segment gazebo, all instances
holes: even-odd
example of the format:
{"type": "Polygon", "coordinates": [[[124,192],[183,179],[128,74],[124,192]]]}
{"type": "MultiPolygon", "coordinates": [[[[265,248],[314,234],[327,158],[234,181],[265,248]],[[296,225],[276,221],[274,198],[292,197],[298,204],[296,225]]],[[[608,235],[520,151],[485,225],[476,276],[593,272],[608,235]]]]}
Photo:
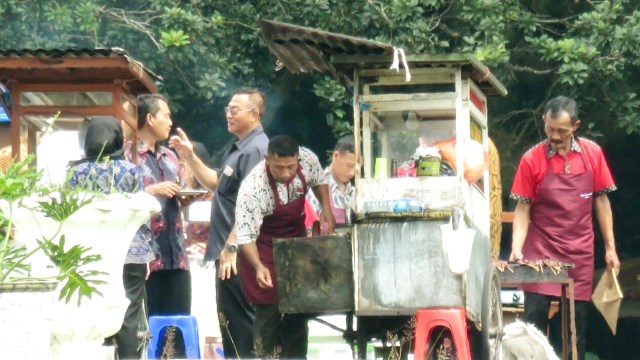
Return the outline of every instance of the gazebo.
{"type": "Polygon", "coordinates": [[[156,81],[162,80],[124,50],[119,48],[99,48],[97,49],[46,49],[0,50],[0,92],[4,93],[0,100],[0,106],[4,107],[10,118],[10,138],[12,157],[22,159],[29,153],[35,153],[39,138],[53,127],[60,130],[78,131],[82,122],[89,116],[109,115],[122,120],[128,125],[124,132],[137,133],[136,112],[137,108],[136,95],[144,93],[157,93],[156,81]]]}

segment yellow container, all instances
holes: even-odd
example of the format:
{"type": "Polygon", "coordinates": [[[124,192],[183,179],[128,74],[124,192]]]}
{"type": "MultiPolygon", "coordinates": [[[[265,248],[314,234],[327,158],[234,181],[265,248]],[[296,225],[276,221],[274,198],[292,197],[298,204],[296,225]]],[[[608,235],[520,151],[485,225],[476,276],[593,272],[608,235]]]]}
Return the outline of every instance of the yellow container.
{"type": "Polygon", "coordinates": [[[440,176],[440,166],[441,158],[434,156],[424,156],[419,159],[417,174],[419,176],[440,176]]]}

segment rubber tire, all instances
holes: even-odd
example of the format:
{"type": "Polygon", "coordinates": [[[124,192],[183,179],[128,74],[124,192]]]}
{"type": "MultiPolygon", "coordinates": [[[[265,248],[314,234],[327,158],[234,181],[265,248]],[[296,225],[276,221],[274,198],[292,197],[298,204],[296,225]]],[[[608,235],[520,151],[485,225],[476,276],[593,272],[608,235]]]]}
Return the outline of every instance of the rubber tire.
{"type": "Polygon", "coordinates": [[[503,327],[502,306],[500,294],[501,289],[499,276],[497,271],[493,265],[489,265],[485,275],[483,287],[481,317],[482,360],[493,360],[497,359],[497,353],[501,347],[502,331],[503,327]]]}

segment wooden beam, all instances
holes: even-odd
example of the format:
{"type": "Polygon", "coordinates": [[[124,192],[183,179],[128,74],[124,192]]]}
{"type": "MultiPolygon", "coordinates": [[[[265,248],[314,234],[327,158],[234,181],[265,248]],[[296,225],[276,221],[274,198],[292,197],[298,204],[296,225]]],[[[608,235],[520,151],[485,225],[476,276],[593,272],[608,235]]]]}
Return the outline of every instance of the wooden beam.
{"type": "Polygon", "coordinates": [[[427,101],[434,100],[455,100],[455,93],[451,92],[443,92],[441,93],[422,93],[400,94],[388,94],[366,95],[360,95],[359,98],[360,102],[369,102],[412,101],[419,101],[423,100],[427,101]]]}
{"type": "Polygon", "coordinates": [[[105,115],[114,116],[113,108],[112,105],[98,106],[84,106],[80,107],[76,106],[57,106],[22,106],[22,112],[23,116],[28,115],[43,115],[48,116],[56,113],[60,110],[61,116],[69,116],[67,115],[80,116],[105,115]]]}
{"type": "Polygon", "coordinates": [[[419,110],[440,111],[444,113],[454,112],[456,108],[455,99],[440,99],[438,100],[419,100],[387,102],[372,102],[370,110],[371,112],[384,111],[404,111],[419,110]]]}
{"type": "Polygon", "coordinates": [[[98,82],[100,83],[20,83],[18,84],[14,83],[9,85],[10,90],[18,85],[21,91],[22,92],[80,92],[84,91],[86,92],[105,91],[112,92],[114,88],[113,83],[98,82]]]}
{"type": "Polygon", "coordinates": [[[124,58],[48,58],[44,59],[36,58],[4,58],[0,59],[0,68],[11,69],[22,69],[26,68],[41,69],[61,69],[84,68],[115,68],[128,67],[129,61],[124,58]]]}

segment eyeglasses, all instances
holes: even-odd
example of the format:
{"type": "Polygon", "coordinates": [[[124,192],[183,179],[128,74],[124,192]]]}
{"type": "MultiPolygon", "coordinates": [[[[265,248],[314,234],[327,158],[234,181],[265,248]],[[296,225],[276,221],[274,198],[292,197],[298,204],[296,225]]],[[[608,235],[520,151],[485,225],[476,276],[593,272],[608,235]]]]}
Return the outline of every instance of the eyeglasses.
{"type": "Polygon", "coordinates": [[[224,110],[226,114],[230,114],[229,113],[233,116],[235,116],[240,113],[245,112],[251,112],[255,110],[255,109],[244,110],[240,110],[236,108],[225,107],[224,110]]]}

